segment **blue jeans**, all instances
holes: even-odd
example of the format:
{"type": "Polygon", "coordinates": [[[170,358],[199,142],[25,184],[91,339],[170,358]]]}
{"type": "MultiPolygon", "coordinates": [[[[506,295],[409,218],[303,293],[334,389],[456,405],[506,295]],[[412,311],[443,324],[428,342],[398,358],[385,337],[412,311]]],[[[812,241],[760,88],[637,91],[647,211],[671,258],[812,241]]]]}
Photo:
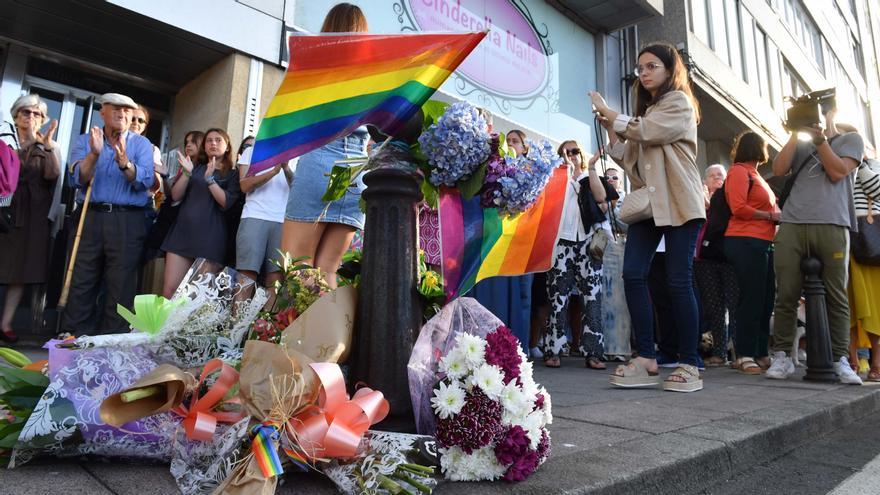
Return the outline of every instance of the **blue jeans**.
{"type": "Polygon", "coordinates": [[[649,219],[629,226],[624,256],[623,273],[626,300],[631,317],[636,345],[639,356],[655,360],[654,323],[654,314],[648,288],[648,279],[651,263],[661,238],[665,237],[665,258],[669,299],[673,308],[674,323],[677,331],[679,362],[697,366],[698,360],[699,311],[693,285],[693,262],[697,238],[703,219],[696,219],[676,227],[658,227],[649,219]]]}

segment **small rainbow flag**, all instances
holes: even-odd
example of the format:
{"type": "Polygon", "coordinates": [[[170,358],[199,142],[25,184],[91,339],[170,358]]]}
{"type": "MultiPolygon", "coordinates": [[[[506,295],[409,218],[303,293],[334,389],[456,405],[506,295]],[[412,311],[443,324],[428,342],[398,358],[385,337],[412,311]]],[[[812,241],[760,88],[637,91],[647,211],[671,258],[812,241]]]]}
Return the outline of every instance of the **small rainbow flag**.
{"type": "Polygon", "coordinates": [[[266,421],[254,426],[251,431],[252,441],[252,452],[256,461],[259,466],[264,477],[268,478],[283,474],[283,470],[277,450],[280,436],[277,424],[266,421]]]}
{"type": "Polygon", "coordinates": [[[441,262],[447,300],[466,294],[478,281],[495,276],[512,276],[549,270],[552,266],[552,258],[559,234],[566,195],[567,171],[565,167],[555,169],[545,190],[531,208],[518,216],[506,218],[501,216],[496,208],[481,208],[479,195],[465,200],[457,189],[441,188],[439,208],[441,252],[441,262]]]}
{"type": "Polygon", "coordinates": [[[249,176],[279,163],[304,154],[352,132],[360,126],[371,122],[390,136],[421,107],[487,34],[475,33],[370,35],[366,34],[293,35],[289,39],[290,62],[287,72],[264,116],[257,134],[249,176]]]}

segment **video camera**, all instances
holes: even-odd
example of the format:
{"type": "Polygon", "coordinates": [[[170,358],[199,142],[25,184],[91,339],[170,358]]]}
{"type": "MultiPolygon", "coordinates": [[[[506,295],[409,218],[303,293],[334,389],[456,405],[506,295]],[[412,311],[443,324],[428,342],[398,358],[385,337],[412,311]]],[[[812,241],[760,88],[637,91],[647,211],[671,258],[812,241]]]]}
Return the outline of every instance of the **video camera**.
{"type": "Polygon", "coordinates": [[[787,119],[784,126],[789,130],[793,130],[805,127],[811,127],[821,122],[820,117],[825,114],[830,110],[836,107],[836,88],[827,88],[829,89],[819,90],[808,93],[796,98],[786,97],[786,101],[792,102],[792,106],[787,111],[787,119]]]}

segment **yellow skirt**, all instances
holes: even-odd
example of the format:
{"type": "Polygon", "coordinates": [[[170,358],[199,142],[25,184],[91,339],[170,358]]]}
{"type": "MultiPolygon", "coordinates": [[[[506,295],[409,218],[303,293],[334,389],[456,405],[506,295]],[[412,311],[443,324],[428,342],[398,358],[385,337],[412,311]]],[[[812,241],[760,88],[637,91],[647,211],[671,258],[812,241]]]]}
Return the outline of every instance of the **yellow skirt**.
{"type": "Polygon", "coordinates": [[[850,279],[849,290],[851,317],[852,326],[858,329],[858,339],[857,346],[861,348],[871,347],[866,332],[876,335],[880,335],[880,266],[872,266],[862,265],[851,259],[850,268],[850,279]]]}

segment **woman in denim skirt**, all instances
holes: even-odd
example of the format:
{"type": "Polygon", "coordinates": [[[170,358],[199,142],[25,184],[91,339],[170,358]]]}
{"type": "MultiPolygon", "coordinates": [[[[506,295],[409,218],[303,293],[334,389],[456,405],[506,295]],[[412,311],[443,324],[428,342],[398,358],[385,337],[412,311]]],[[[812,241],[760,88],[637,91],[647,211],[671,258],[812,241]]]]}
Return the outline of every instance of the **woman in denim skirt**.
{"type": "MultiPolygon", "coordinates": [[[[295,258],[307,258],[303,261],[323,270],[329,286],[336,287],[336,271],[357,230],[363,230],[365,217],[359,206],[360,194],[364,187],[360,181],[348,190],[342,199],[328,203],[321,199],[327,187],[330,173],[336,161],[364,156],[368,135],[366,127],[360,127],[353,132],[299,158],[288,200],[282,240],[282,249],[295,258]]],[[[333,7],[325,18],[321,31],[325,33],[367,32],[367,21],[359,7],[344,2],[333,7]]]]}

